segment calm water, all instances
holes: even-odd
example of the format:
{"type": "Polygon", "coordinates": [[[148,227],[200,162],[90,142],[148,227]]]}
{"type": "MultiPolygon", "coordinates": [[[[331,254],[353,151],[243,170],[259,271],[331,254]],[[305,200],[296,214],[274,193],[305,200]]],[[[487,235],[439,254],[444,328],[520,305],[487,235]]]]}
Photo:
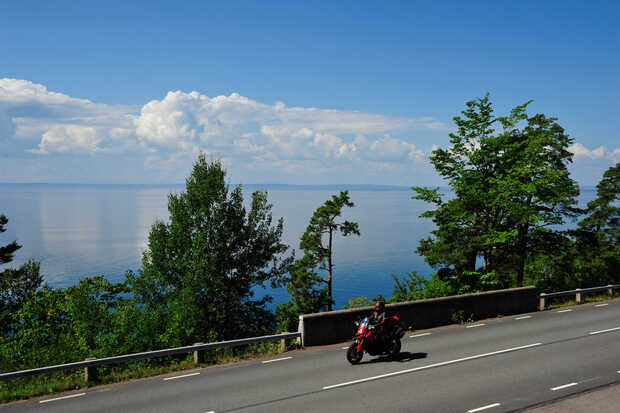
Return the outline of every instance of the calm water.
{"type": "MultiPolygon", "coordinates": [[[[0,244],[5,244],[16,238],[22,246],[11,265],[18,265],[29,258],[40,260],[43,275],[50,285],[64,287],[71,286],[83,277],[101,274],[113,281],[121,280],[126,270],[136,270],[140,267],[141,253],[146,248],[148,233],[155,218],[168,219],[167,194],[184,190],[182,186],[58,185],[0,184],[0,212],[9,218],[7,231],[0,235],[0,244]]],[[[364,295],[370,297],[380,294],[388,297],[392,295],[393,285],[391,274],[401,276],[410,271],[416,271],[422,275],[429,275],[432,269],[414,252],[420,239],[428,235],[433,226],[428,220],[417,218],[427,207],[423,202],[410,199],[413,192],[407,188],[390,188],[350,187],[350,196],[357,206],[344,210],[343,218],[358,221],[362,237],[336,237],[334,249],[334,293],[337,309],[351,298],[364,295]]],[[[274,217],[285,217],[284,242],[298,251],[299,240],[314,210],[339,189],[315,187],[290,187],[272,186],[262,187],[250,185],[244,187],[245,198],[249,202],[251,192],[259,188],[268,190],[274,217]]],[[[289,300],[285,289],[270,291],[275,304],[289,300]]],[[[579,200],[582,205],[595,197],[595,190],[583,189],[579,200]]]]}

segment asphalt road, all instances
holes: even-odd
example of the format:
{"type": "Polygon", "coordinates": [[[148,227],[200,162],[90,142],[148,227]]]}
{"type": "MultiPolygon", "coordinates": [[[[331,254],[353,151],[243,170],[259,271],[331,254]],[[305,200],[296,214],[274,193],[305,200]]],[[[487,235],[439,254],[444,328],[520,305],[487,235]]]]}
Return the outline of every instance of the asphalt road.
{"type": "Polygon", "coordinates": [[[1,406],[0,412],[181,412],[195,413],[216,412],[366,412],[503,412],[516,411],[538,404],[620,381],[620,299],[603,303],[589,304],[416,332],[405,336],[400,356],[396,361],[365,356],[361,364],[352,367],[345,359],[345,344],[317,349],[291,352],[267,358],[187,371],[120,384],[89,389],[1,406]]]}

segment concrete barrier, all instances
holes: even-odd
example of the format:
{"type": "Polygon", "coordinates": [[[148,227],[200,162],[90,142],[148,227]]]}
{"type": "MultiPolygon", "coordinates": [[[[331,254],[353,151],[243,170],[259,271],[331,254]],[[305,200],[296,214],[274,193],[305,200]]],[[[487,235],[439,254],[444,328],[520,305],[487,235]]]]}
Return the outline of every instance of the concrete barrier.
{"type": "MultiPolygon", "coordinates": [[[[386,305],[386,313],[389,316],[397,314],[408,330],[421,329],[505,315],[517,314],[538,311],[538,293],[535,287],[518,288],[454,296],[391,304],[386,305]]],[[[352,338],[355,332],[354,322],[359,319],[368,315],[374,310],[371,306],[352,309],[304,315],[299,316],[299,331],[302,336],[302,342],[304,346],[311,346],[331,344],[346,341],[352,338]]]]}

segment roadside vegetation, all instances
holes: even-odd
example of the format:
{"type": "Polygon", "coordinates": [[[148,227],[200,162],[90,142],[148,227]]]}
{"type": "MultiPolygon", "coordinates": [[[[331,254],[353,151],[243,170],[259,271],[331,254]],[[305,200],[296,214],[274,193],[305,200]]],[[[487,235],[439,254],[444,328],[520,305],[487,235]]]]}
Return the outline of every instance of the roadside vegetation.
{"type": "MultiPolygon", "coordinates": [[[[243,190],[226,184],[226,172],[218,160],[207,161],[201,153],[187,179],[185,192],[168,195],[169,222],[154,221],[139,271],[128,271],[122,282],[112,283],[102,276],[86,278],[70,288],[53,288],[44,284],[38,261],[30,260],[18,268],[0,271],[0,373],[110,356],[295,330],[299,314],[332,310],[332,281],[335,275],[333,238],[362,234],[358,224],[341,218],[347,208],[356,206],[346,190],[334,195],[317,208],[299,242],[300,259],[282,241],[284,221],[273,219],[266,191],[253,192],[249,208],[245,208],[243,190]],[[255,287],[287,288],[291,300],[269,311],[270,297],[254,298],[255,287]]],[[[450,186],[450,194],[441,194],[439,188],[413,187],[413,198],[427,202],[431,208],[420,216],[433,221],[435,229],[420,242],[417,251],[435,271],[429,278],[413,273],[394,277],[394,295],[387,301],[398,302],[529,285],[535,285],[542,293],[620,283],[620,163],[608,169],[597,187],[597,197],[583,209],[577,208],[578,187],[566,167],[573,160],[568,148],[573,142],[553,117],[526,114],[529,102],[516,107],[506,116],[496,116],[488,95],[467,103],[461,117],[453,118],[458,130],[450,136],[450,147],[435,149],[429,161],[450,186]],[[568,222],[577,222],[575,229],[565,229],[568,222]]],[[[1,402],[85,386],[82,371],[38,376],[0,384],[1,402]]],[[[144,360],[100,369],[100,384],[194,367],[193,361],[184,356],[144,360]]],[[[204,365],[277,352],[277,345],[272,343],[210,353],[204,365]]],[[[15,240],[0,248],[0,265],[9,264],[21,246],[15,240]]],[[[345,309],[372,304],[377,297],[352,297],[345,309]]],[[[0,234],[10,220],[0,214],[0,234]]],[[[455,323],[466,321],[465,315],[456,315],[455,323]]]]}

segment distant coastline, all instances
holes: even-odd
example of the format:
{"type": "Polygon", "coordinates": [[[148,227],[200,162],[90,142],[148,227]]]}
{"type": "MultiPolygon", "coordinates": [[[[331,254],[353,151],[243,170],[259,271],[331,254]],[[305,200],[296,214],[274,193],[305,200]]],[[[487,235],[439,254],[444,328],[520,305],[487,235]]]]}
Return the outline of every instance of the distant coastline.
{"type": "MultiPolygon", "coordinates": [[[[274,184],[270,183],[260,184],[245,184],[231,183],[230,185],[234,187],[240,185],[244,188],[252,189],[295,190],[335,190],[333,191],[348,190],[377,191],[410,191],[412,186],[392,185],[366,184],[274,184]]],[[[79,183],[8,183],[0,182],[0,186],[21,186],[44,187],[51,188],[56,187],[60,188],[77,187],[88,188],[86,187],[97,188],[174,188],[178,187],[184,189],[185,183],[153,184],[101,184],[79,183]]],[[[587,191],[596,190],[596,186],[580,186],[580,190],[585,190],[587,191]]],[[[448,190],[451,188],[444,186],[439,187],[443,190],[448,190]]],[[[427,185],[432,188],[437,187],[434,185],[427,185]]],[[[428,186],[423,184],[421,186],[428,186]]]]}

